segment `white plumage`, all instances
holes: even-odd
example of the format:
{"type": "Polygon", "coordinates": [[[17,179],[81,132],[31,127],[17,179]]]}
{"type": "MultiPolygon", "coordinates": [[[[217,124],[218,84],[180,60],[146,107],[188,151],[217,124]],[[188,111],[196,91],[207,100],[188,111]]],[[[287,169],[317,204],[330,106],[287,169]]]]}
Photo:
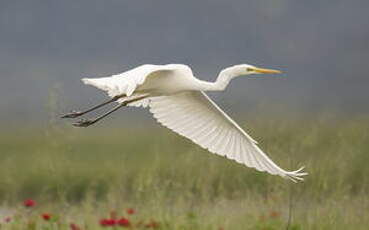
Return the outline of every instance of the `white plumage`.
{"type": "Polygon", "coordinates": [[[263,73],[279,73],[279,71],[260,68],[245,64],[237,65],[224,69],[219,75],[217,81],[213,82],[202,81],[194,77],[191,70],[188,66],[179,64],[170,64],[168,65],[143,65],[123,73],[109,77],[92,79],[88,78],[82,79],[85,84],[91,85],[107,92],[110,97],[116,98],[119,103],[134,106],[150,107],[150,111],[159,123],[190,140],[213,153],[224,156],[237,162],[261,171],[291,179],[292,181],[303,180],[302,176],[307,175],[301,168],[295,171],[286,171],[277,165],[257,146],[257,142],[253,139],[209,98],[203,91],[220,91],[225,89],[231,79],[243,75],[263,73]]]}

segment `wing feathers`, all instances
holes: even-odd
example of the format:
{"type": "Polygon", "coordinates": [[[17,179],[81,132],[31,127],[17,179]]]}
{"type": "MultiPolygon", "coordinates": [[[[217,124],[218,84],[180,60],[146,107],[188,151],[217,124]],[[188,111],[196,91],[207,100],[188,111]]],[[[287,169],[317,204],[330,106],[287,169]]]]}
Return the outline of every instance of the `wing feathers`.
{"type": "Polygon", "coordinates": [[[257,142],[254,140],[243,130],[209,98],[202,92],[188,92],[170,96],[163,96],[150,98],[150,111],[158,122],[181,135],[187,137],[197,144],[213,153],[232,159],[247,166],[255,168],[260,171],[264,171],[290,179],[294,181],[299,180],[303,180],[302,176],[307,175],[305,172],[301,172],[302,168],[295,171],[285,171],[278,166],[264,154],[256,144],[257,142]]]}

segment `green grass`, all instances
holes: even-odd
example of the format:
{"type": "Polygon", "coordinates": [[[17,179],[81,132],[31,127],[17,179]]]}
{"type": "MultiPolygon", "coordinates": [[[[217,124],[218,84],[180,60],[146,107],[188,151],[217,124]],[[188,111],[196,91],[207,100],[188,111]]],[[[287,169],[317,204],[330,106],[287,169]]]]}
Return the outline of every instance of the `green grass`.
{"type": "Polygon", "coordinates": [[[285,169],[296,169],[304,164],[309,175],[303,183],[294,184],[279,177],[261,173],[220,157],[211,154],[164,128],[152,127],[148,130],[130,128],[120,123],[116,128],[102,129],[103,125],[86,129],[77,129],[53,123],[46,130],[29,130],[3,131],[0,136],[0,229],[69,229],[68,223],[74,222],[86,229],[100,229],[99,218],[107,217],[113,209],[123,216],[125,208],[134,207],[138,212],[132,217],[134,221],[154,219],[162,224],[160,229],[260,229],[285,229],[291,204],[293,209],[290,229],[366,229],[369,225],[369,118],[341,119],[315,119],[299,121],[259,118],[252,122],[252,134],[271,158],[285,169]],[[47,224],[39,216],[43,211],[58,215],[59,220],[47,224]],[[38,205],[30,211],[22,207],[22,201],[28,198],[36,199],[38,205]],[[11,223],[2,223],[7,214],[14,218],[11,223]]]}

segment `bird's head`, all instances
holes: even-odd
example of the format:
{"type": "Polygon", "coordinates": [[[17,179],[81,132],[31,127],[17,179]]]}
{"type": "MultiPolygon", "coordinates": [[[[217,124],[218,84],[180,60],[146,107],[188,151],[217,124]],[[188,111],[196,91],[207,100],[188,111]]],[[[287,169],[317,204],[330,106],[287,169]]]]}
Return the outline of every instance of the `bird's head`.
{"type": "Polygon", "coordinates": [[[237,76],[255,74],[277,74],[282,72],[278,70],[262,68],[247,64],[240,64],[238,65],[237,65],[227,68],[228,70],[229,71],[234,73],[231,75],[237,76]]]}
{"type": "Polygon", "coordinates": [[[240,65],[235,65],[222,70],[218,76],[217,81],[217,90],[224,90],[230,81],[231,80],[236,77],[249,75],[254,74],[275,74],[280,73],[282,72],[278,70],[262,68],[247,64],[238,64],[240,65]]]}

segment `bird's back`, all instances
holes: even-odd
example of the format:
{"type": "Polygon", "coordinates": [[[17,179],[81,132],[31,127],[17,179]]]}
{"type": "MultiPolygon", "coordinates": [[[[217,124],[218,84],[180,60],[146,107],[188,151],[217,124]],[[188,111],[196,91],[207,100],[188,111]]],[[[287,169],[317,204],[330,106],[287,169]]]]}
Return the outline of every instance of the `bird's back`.
{"type": "Polygon", "coordinates": [[[178,71],[187,73],[192,75],[192,71],[188,66],[180,64],[156,65],[149,64],[145,64],[132,69],[125,72],[107,77],[99,78],[83,78],[82,80],[85,84],[94,86],[102,90],[107,92],[110,97],[114,97],[120,95],[124,95],[131,96],[138,86],[142,85],[145,81],[148,76],[153,73],[159,71],[178,71]]]}

